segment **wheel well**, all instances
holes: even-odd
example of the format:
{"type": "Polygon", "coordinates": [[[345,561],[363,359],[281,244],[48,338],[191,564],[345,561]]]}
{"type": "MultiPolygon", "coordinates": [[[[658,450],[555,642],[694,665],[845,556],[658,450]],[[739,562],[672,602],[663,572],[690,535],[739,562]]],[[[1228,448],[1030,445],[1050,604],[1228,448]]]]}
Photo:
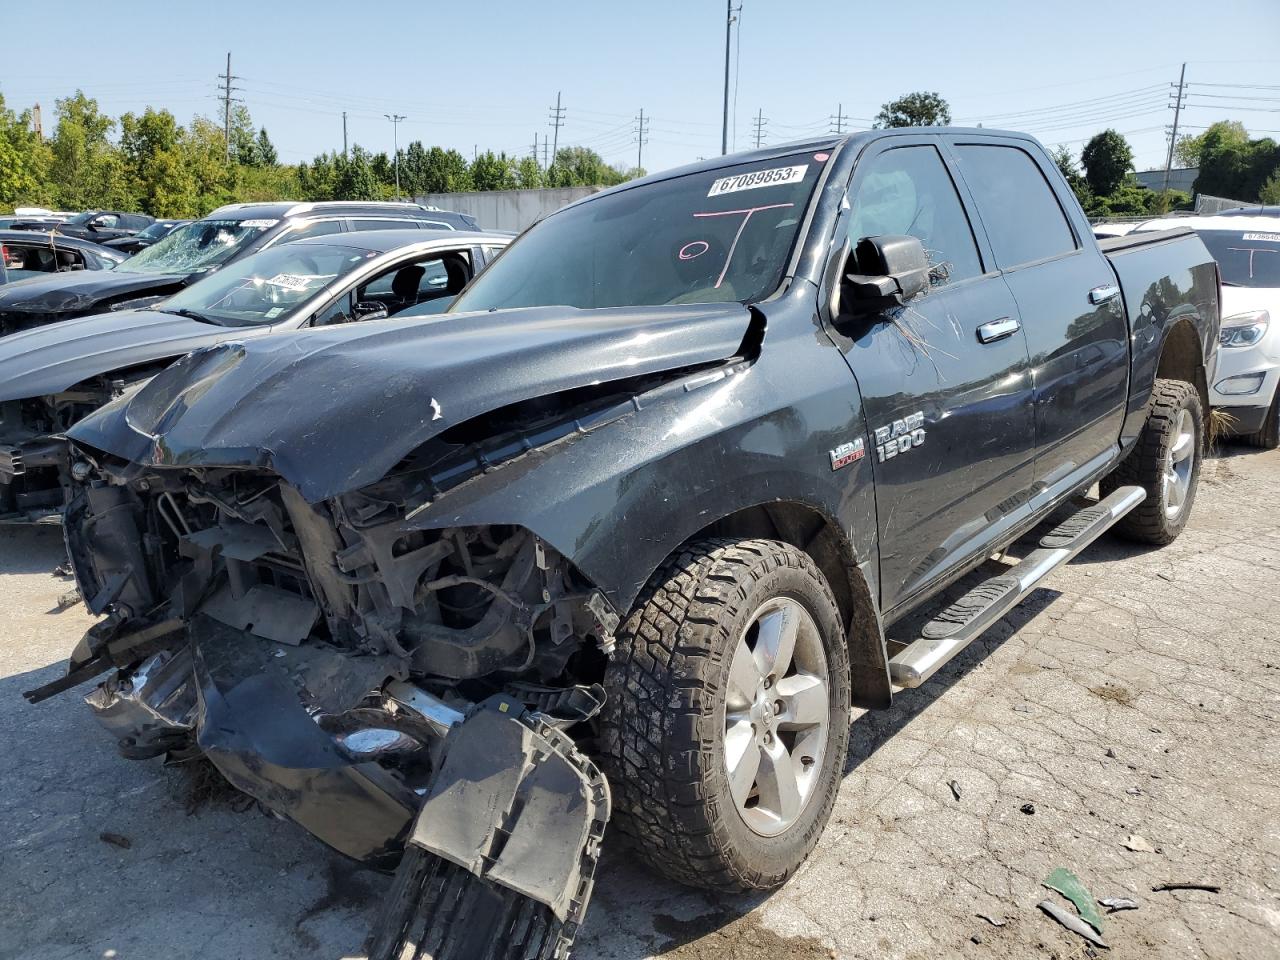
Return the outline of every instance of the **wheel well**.
{"type": "Polygon", "coordinates": [[[848,539],[831,519],[808,505],[785,501],[777,501],[744,508],[712,523],[697,532],[690,540],[708,537],[745,537],[771,539],[790,544],[806,553],[820,570],[830,586],[846,627],[852,675],[853,701],[855,706],[867,708],[886,708],[891,698],[883,633],[875,603],[848,539]]]}
{"type": "Polygon", "coordinates": [[[1205,428],[1208,429],[1210,408],[1202,345],[1194,325],[1188,320],[1180,320],[1171,329],[1165,339],[1156,373],[1156,378],[1184,381],[1195,386],[1199,394],[1204,414],[1205,428]]]}

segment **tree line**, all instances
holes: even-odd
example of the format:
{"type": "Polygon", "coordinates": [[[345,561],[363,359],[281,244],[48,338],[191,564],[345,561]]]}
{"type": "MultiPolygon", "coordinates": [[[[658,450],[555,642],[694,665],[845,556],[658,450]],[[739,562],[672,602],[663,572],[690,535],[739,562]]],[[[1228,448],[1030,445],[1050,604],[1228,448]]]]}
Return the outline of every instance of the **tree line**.
{"type": "MultiPolygon", "coordinates": [[[[266,128],[255,127],[248,110],[239,104],[231,117],[229,137],[221,124],[200,115],[184,126],[167,110],[150,108],[114,118],[103,113],[96,101],[79,91],[56,102],[56,123],[47,139],[34,131],[32,112],[9,109],[0,92],[0,212],[22,205],[74,210],[101,208],[143,212],[159,218],[196,218],[225,203],[283,200],[379,200],[396,198],[396,158],[355,145],[347,152],[326,153],[296,165],[282,163],[266,128]]],[[[644,172],[607,165],[597,152],[577,145],[560,148],[548,170],[531,158],[484,150],[468,161],[459,151],[413,141],[399,152],[399,194],[403,197],[442,192],[588,185],[613,186],[644,172]]]]}
{"type": "MultiPolygon", "coordinates": [[[[0,212],[19,205],[78,210],[99,208],[141,211],[157,217],[196,218],[225,203],[283,200],[374,200],[395,198],[397,158],[401,197],[450,192],[587,185],[613,186],[645,172],[608,165],[594,150],[579,146],[560,148],[548,169],[532,158],[484,150],[469,160],[457,150],[413,141],[394,157],[356,145],[346,152],[329,152],[297,165],[283,164],[265,128],[255,126],[247,109],[239,104],[231,117],[229,138],[220,123],[199,115],[184,127],[169,111],[150,108],[114,118],[103,113],[95,100],[80,92],[56,102],[56,122],[48,139],[34,132],[31,112],[8,109],[0,92],[0,212]]],[[[1270,138],[1252,139],[1241,122],[1222,120],[1197,135],[1180,137],[1174,148],[1179,165],[1200,167],[1194,191],[1249,202],[1280,203],[1280,146],[1270,138]]],[[[1187,193],[1143,189],[1134,176],[1132,149],[1122,135],[1109,128],[1092,137],[1077,156],[1061,145],[1052,154],[1089,216],[1152,215],[1191,205],[1187,193]]],[[[877,128],[946,124],[952,119],[948,102],[937,92],[919,91],[885,103],[876,119],[877,128]]]]}

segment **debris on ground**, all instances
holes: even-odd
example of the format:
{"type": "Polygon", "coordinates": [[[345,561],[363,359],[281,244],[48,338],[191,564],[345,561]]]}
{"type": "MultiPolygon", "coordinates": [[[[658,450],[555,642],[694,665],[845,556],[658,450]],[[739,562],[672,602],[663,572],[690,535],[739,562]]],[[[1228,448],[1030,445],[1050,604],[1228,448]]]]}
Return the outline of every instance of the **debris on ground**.
{"type": "Polygon", "coordinates": [[[995,927],[1002,927],[1007,925],[1009,921],[1006,919],[999,919],[980,912],[974,915],[995,927]]]}
{"type": "Polygon", "coordinates": [[[80,603],[81,599],[78,591],[72,590],[59,596],[56,601],[54,609],[51,612],[57,613],[74,607],[80,603]]]}
{"type": "Polygon", "coordinates": [[[128,837],[121,834],[110,832],[103,832],[99,834],[99,839],[104,842],[122,849],[131,849],[132,842],[128,837]]]}
{"type": "Polygon", "coordinates": [[[74,578],[69,559],[57,565],[52,572],[53,576],[67,579],[74,578]]]}
{"type": "Polygon", "coordinates": [[[1125,789],[1126,794],[1133,796],[1141,796],[1144,792],[1140,787],[1133,786],[1125,789]]]}
{"type": "Polygon", "coordinates": [[[1221,892],[1221,887],[1217,885],[1193,882],[1170,882],[1157,885],[1151,888],[1153,892],[1161,892],[1181,890],[1195,890],[1208,892],[1217,894],[1221,892]]]}
{"type": "Polygon", "coordinates": [[[1123,843],[1126,848],[1134,852],[1155,852],[1155,848],[1146,840],[1142,837],[1132,833],[1123,843]]]}
{"type": "Polygon", "coordinates": [[[1027,815],[1033,815],[1036,811],[1033,803],[1028,802],[1021,805],[1020,812],[1027,815]]]}
{"type": "Polygon", "coordinates": [[[1116,759],[1117,755],[1113,748],[1108,748],[1105,753],[1106,758],[1116,759]]]}
{"type": "Polygon", "coordinates": [[[955,800],[958,801],[961,799],[961,788],[956,780],[950,780],[948,786],[949,786],[955,800]]]}
{"type": "Polygon", "coordinates": [[[1098,911],[1093,897],[1078,876],[1064,868],[1057,868],[1042,882],[1044,886],[1061,894],[1073,903],[1081,917],[1087,922],[1100,934],[1102,933],[1102,916],[1098,911]]]}
{"type": "Polygon", "coordinates": [[[1067,912],[1049,900],[1042,900],[1036,906],[1064,927],[1092,943],[1105,949],[1110,949],[1109,945],[1086,923],[1076,916],[1067,912]]]}
{"type": "Polygon", "coordinates": [[[1139,909],[1139,903],[1131,898],[1119,897],[1108,897],[1099,899],[1098,903],[1107,908],[1108,912],[1112,913],[1127,910],[1135,910],[1139,909]]]}

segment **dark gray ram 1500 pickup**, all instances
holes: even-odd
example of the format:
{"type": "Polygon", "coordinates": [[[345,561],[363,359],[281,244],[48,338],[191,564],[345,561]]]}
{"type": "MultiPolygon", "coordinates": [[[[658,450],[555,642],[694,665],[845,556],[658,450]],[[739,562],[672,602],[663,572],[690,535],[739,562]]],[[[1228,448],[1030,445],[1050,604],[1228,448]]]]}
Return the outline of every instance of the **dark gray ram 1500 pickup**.
{"type": "Polygon", "coordinates": [[[1039,143],[1025,136],[981,130],[907,128],[772,148],[649,177],[567,207],[528,231],[437,320],[371,323],[221,345],[195,353],[72,428],[74,485],[64,524],[80,591],[100,621],[72,655],[67,677],[29,694],[36,700],[110,671],[87,699],[130,756],[204,753],[233,784],[342,852],[398,874],[371,956],[549,956],[566,951],[584,911],[606,819],[661,872],[713,889],[776,887],[800,865],[825,825],[842,775],[851,706],[885,708],[896,688],[916,686],[1105,529],[1160,544],[1179,534],[1194,503],[1219,317],[1217,268],[1195,235],[1174,231],[1097,245],[1079,206],[1039,143]],[[911,645],[890,654],[884,628],[1016,540],[1022,557],[937,614],[911,645]],[[1067,517],[1024,551],[1027,533],[1063,507],[1067,517]],[[1100,482],[1100,501],[1072,500],[1100,482]]]}

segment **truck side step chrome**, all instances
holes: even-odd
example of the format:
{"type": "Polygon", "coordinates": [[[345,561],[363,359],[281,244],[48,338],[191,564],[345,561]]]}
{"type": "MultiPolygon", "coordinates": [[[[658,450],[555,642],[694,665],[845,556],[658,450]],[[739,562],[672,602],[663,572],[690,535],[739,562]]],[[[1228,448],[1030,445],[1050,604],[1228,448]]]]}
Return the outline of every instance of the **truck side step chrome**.
{"type": "Polygon", "coordinates": [[[1098,503],[1085,508],[1066,519],[1041,539],[1039,546],[1009,571],[984,581],[949,606],[922,628],[920,638],[893,657],[889,663],[891,681],[899,687],[914,688],[921,684],[1028,595],[1051,571],[1074,557],[1143,500],[1146,493],[1140,486],[1121,487],[1098,503]]]}

